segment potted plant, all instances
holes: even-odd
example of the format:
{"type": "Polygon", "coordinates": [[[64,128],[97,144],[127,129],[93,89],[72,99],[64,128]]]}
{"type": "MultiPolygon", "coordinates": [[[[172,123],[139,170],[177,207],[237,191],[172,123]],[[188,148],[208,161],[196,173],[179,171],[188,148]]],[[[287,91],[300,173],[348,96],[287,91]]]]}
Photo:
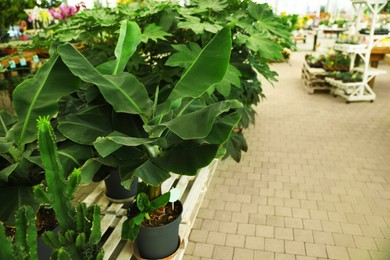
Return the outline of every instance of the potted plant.
{"type": "MultiPolygon", "coordinates": [[[[199,169],[207,165],[215,158],[224,155],[223,145],[240,119],[240,114],[234,111],[242,105],[236,100],[228,100],[207,104],[204,98],[208,90],[223,79],[229,63],[231,47],[230,29],[224,28],[210,41],[190,63],[189,67],[173,87],[164,91],[163,86],[152,93],[148,93],[147,88],[131,74],[123,71],[128,60],[135,51],[138,42],[126,40],[120,40],[115,51],[116,59],[95,67],[79,52],[71,45],[67,44],[57,47],[60,57],[73,74],[85,82],[87,87],[82,95],[85,102],[81,109],[58,118],[58,130],[65,136],[75,142],[83,143],[91,141],[99,156],[90,160],[90,162],[111,163],[118,166],[123,185],[128,187],[135,178],[140,178],[145,184],[139,193],[147,192],[151,205],[163,205],[169,196],[161,194],[161,184],[170,177],[171,172],[179,174],[195,175],[199,169]],[[106,120],[100,120],[101,115],[107,115],[106,120]]],[[[130,219],[123,225],[123,237],[133,239],[141,224],[130,219]]],[[[125,35],[137,35],[139,32],[134,23],[124,21],[121,30],[125,35]]],[[[178,248],[178,235],[176,231],[173,252],[178,248]]],[[[137,206],[141,203],[139,198],[146,195],[138,195],[137,206]]],[[[141,211],[153,209],[155,207],[144,207],[141,211]]],[[[141,219],[142,214],[135,218],[141,219]]]]}

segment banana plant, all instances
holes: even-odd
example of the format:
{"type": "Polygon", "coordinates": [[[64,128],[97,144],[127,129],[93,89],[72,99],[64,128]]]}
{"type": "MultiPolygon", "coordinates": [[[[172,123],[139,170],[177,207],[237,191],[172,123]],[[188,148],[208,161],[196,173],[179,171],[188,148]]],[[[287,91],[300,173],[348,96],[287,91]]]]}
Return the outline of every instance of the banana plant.
{"type": "MultiPolygon", "coordinates": [[[[173,87],[155,86],[156,91],[152,92],[132,74],[123,71],[125,67],[120,65],[127,62],[133,53],[122,51],[130,49],[136,51],[137,41],[119,40],[115,50],[116,59],[95,67],[76,49],[68,44],[57,47],[60,57],[72,73],[88,86],[83,96],[86,101],[84,108],[58,118],[58,130],[66,137],[76,143],[93,146],[100,158],[111,161],[118,167],[123,186],[128,187],[135,178],[140,178],[148,187],[147,196],[152,201],[161,196],[161,184],[173,174],[196,175],[199,169],[209,164],[214,158],[223,156],[225,151],[223,146],[240,119],[240,115],[236,110],[243,106],[236,100],[227,100],[209,104],[205,100],[206,93],[224,78],[229,64],[231,45],[231,34],[229,28],[223,28],[201,50],[173,87]]],[[[129,29],[125,21],[122,25],[120,39],[131,32],[132,38],[142,35],[138,26],[134,25],[129,29]]],[[[92,158],[90,162],[96,162],[97,158],[92,158]]]]}
{"type": "Polygon", "coordinates": [[[50,206],[54,210],[59,226],[59,232],[47,231],[42,235],[44,242],[54,250],[50,259],[103,259],[104,252],[99,247],[99,243],[101,238],[100,215],[100,210],[99,206],[94,205],[87,208],[85,203],[79,203],[76,208],[72,204],[73,195],[79,184],[81,179],[81,171],[78,169],[74,169],[67,179],[62,165],[59,158],[59,154],[56,145],[54,133],[50,123],[49,117],[42,117],[38,119],[38,135],[39,147],[42,162],[45,173],[47,190],[37,185],[34,190],[34,194],[42,203],[50,206]]]}
{"type": "MultiPolygon", "coordinates": [[[[39,156],[37,150],[37,136],[36,121],[41,114],[49,115],[53,118],[60,110],[60,105],[62,98],[72,93],[79,88],[79,81],[67,68],[63,63],[58,55],[53,55],[39,70],[33,78],[26,80],[16,87],[13,96],[13,103],[15,111],[15,115],[10,115],[3,111],[0,112],[0,199],[3,203],[0,209],[0,220],[11,226],[15,224],[15,214],[18,208],[24,205],[30,205],[36,213],[39,207],[39,202],[33,197],[33,187],[44,180],[44,176],[39,156]]],[[[68,170],[79,166],[87,159],[93,156],[93,150],[89,147],[70,142],[64,138],[59,138],[59,142],[60,158],[68,170]]]]}

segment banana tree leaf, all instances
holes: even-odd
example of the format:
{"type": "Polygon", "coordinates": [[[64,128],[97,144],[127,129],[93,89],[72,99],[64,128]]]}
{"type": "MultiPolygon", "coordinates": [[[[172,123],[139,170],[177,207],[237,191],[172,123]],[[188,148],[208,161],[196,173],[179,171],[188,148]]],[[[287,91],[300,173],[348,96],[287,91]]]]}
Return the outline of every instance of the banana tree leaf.
{"type": "Polygon", "coordinates": [[[87,160],[84,164],[80,169],[82,173],[81,176],[80,184],[83,185],[88,184],[93,182],[93,179],[96,173],[97,173],[101,166],[101,164],[96,158],[92,158],[92,159],[87,160]]]}
{"type": "Polygon", "coordinates": [[[73,75],[65,65],[57,54],[48,60],[38,71],[35,77],[25,81],[18,86],[13,93],[14,108],[18,117],[18,121],[12,128],[13,134],[18,145],[20,146],[33,141],[37,139],[37,134],[36,121],[38,117],[43,115],[51,117],[55,115],[58,111],[58,102],[60,98],[69,94],[75,91],[79,88],[79,79],[73,76],[73,75]]]}
{"type": "Polygon", "coordinates": [[[134,171],[134,176],[141,178],[146,184],[153,186],[157,186],[166,180],[170,177],[169,171],[161,168],[152,162],[148,160],[140,166],[134,171]]]}
{"type": "Polygon", "coordinates": [[[241,118],[241,114],[237,111],[235,112],[227,115],[220,119],[214,124],[210,133],[205,139],[206,142],[212,144],[224,144],[229,138],[232,132],[233,128],[237,125],[241,118]]]}
{"type": "Polygon", "coordinates": [[[97,105],[82,110],[76,113],[68,115],[58,119],[58,130],[65,136],[76,143],[90,145],[95,141],[97,137],[101,136],[105,136],[112,132],[111,119],[111,108],[107,105],[97,105]]]}
{"type": "Polygon", "coordinates": [[[158,108],[159,114],[164,114],[171,109],[171,104],[176,100],[187,97],[191,97],[195,98],[200,96],[208,90],[212,85],[221,81],[225,74],[229,63],[232,43],[231,38],[231,33],[228,28],[224,28],[212,39],[200,53],[188,69],[182,76],[178,83],[177,83],[166,101],[158,108]]]}
{"type": "Polygon", "coordinates": [[[120,32],[117,44],[115,50],[115,54],[116,60],[107,62],[99,65],[97,69],[102,73],[110,75],[115,75],[120,72],[123,72],[130,58],[136,50],[138,45],[141,41],[141,30],[135,22],[124,20],[121,23],[120,32]]]}
{"type": "MultiPolygon", "coordinates": [[[[195,175],[199,169],[210,164],[215,157],[219,149],[219,145],[207,144],[201,144],[191,141],[184,141],[179,144],[166,151],[159,157],[152,159],[152,162],[162,168],[170,172],[186,175],[195,175]]],[[[152,173],[156,176],[158,174],[152,173]]]]}
{"type": "Polygon", "coordinates": [[[236,100],[229,100],[212,104],[200,110],[179,116],[167,122],[162,124],[169,128],[170,130],[183,139],[187,140],[188,139],[205,138],[210,132],[217,117],[223,113],[229,111],[230,109],[242,107],[241,103],[236,100]]]}
{"type": "Polygon", "coordinates": [[[98,137],[94,143],[93,144],[97,151],[103,158],[109,155],[119,149],[120,147],[125,146],[139,146],[139,145],[155,143],[159,139],[157,138],[145,138],[129,137],[119,132],[114,132],[112,133],[106,137],[98,137]]]}
{"type": "Polygon", "coordinates": [[[8,152],[12,145],[12,142],[8,142],[6,138],[4,137],[0,137],[0,154],[2,154],[8,152]]]}
{"type": "Polygon", "coordinates": [[[35,198],[33,192],[33,188],[30,186],[10,186],[8,187],[0,187],[0,200],[2,203],[0,209],[0,221],[5,222],[9,226],[15,226],[15,213],[21,206],[26,205],[31,206],[36,213],[40,205],[35,198]]]}
{"type": "Polygon", "coordinates": [[[11,115],[4,111],[0,111],[0,136],[5,137],[8,132],[8,131],[13,124],[17,121],[17,117],[13,115],[11,115]]]}
{"type": "Polygon", "coordinates": [[[65,63],[74,74],[84,81],[96,85],[107,102],[111,104],[116,112],[121,112],[133,114],[150,115],[152,107],[152,101],[150,100],[147,92],[143,85],[131,74],[122,72],[114,76],[103,75],[88,62],[82,54],[77,51],[71,44],[59,46],[58,51],[65,63]]]}

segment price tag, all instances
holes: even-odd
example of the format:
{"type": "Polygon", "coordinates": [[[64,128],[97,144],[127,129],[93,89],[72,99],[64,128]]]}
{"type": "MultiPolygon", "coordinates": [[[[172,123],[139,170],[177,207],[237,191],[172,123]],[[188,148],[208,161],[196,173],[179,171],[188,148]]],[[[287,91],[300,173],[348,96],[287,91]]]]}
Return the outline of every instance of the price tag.
{"type": "Polygon", "coordinates": [[[16,64],[14,60],[10,60],[9,62],[9,66],[11,69],[15,69],[16,68],[16,64]]]}
{"type": "Polygon", "coordinates": [[[27,66],[27,63],[25,58],[20,58],[19,63],[20,61],[20,66],[27,66]]]}
{"type": "Polygon", "coordinates": [[[173,203],[177,201],[179,198],[180,194],[180,190],[176,188],[174,188],[170,190],[170,197],[169,202],[173,203]]]}
{"type": "Polygon", "coordinates": [[[39,63],[40,61],[38,56],[36,55],[33,56],[33,60],[35,63],[39,63]]]}

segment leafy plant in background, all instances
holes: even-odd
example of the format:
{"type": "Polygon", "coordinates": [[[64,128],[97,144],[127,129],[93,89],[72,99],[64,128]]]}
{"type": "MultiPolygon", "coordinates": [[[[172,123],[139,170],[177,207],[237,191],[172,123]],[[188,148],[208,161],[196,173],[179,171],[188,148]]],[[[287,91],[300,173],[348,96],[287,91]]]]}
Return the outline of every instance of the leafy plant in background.
{"type": "MultiPolygon", "coordinates": [[[[64,97],[78,89],[79,80],[72,75],[58,56],[53,56],[53,58],[44,64],[33,78],[24,81],[17,86],[13,94],[13,103],[15,111],[15,115],[10,115],[3,111],[0,114],[1,125],[0,130],[0,199],[3,203],[0,209],[0,221],[4,222],[8,225],[13,225],[15,221],[14,217],[17,209],[24,205],[30,205],[36,213],[40,205],[33,195],[33,187],[44,180],[44,175],[41,163],[37,149],[37,136],[36,121],[41,114],[45,114],[54,117],[59,111],[59,101],[64,97]]],[[[58,139],[58,146],[60,150],[60,157],[68,172],[73,168],[82,165],[82,163],[93,155],[92,148],[73,143],[60,136],[58,139]]]]}
{"type": "MultiPolygon", "coordinates": [[[[254,108],[264,96],[259,78],[259,72],[266,80],[275,81],[277,74],[270,69],[269,60],[283,60],[282,49],[291,44],[289,29],[283,25],[279,18],[275,15],[267,4],[257,4],[248,0],[218,1],[198,0],[191,2],[190,6],[183,7],[171,2],[157,1],[143,1],[142,3],[122,4],[116,9],[97,9],[85,10],[52,28],[54,32],[50,41],[82,43],[84,48],[82,52],[93,65],[98,65],[114,57],[112,55],[114,47],[112,43],[118,40],[118,23],[125,18],[135,21],[140,26],[142,33],[141,42],[125,69],[137,77],[146,87],[149,95],[154,95],[158,86],[160,98],[165,98],[180,79],[180,75],[189,65],[190,61],[171,60],[167,63],[168,59],[173,53],[177,53],[177,59],[183,58],[194,59],[201,48],[224,26],[229,25],[234,40],[229,68],[224,81],[208,91],[204,98],[210,103],[232,98],[240,100],[244,106],[240,111],[242,118],[238,126],[240,129],[248,127],[255,119],[255,112],[254,108]]],[[[231,136],[237,140],[230,139],[226,145],[228,152],[235,160],[239,161],[241,156],[241,150],[246,150],[247,146],[241,131],[237,131],[231,136]]]]}

